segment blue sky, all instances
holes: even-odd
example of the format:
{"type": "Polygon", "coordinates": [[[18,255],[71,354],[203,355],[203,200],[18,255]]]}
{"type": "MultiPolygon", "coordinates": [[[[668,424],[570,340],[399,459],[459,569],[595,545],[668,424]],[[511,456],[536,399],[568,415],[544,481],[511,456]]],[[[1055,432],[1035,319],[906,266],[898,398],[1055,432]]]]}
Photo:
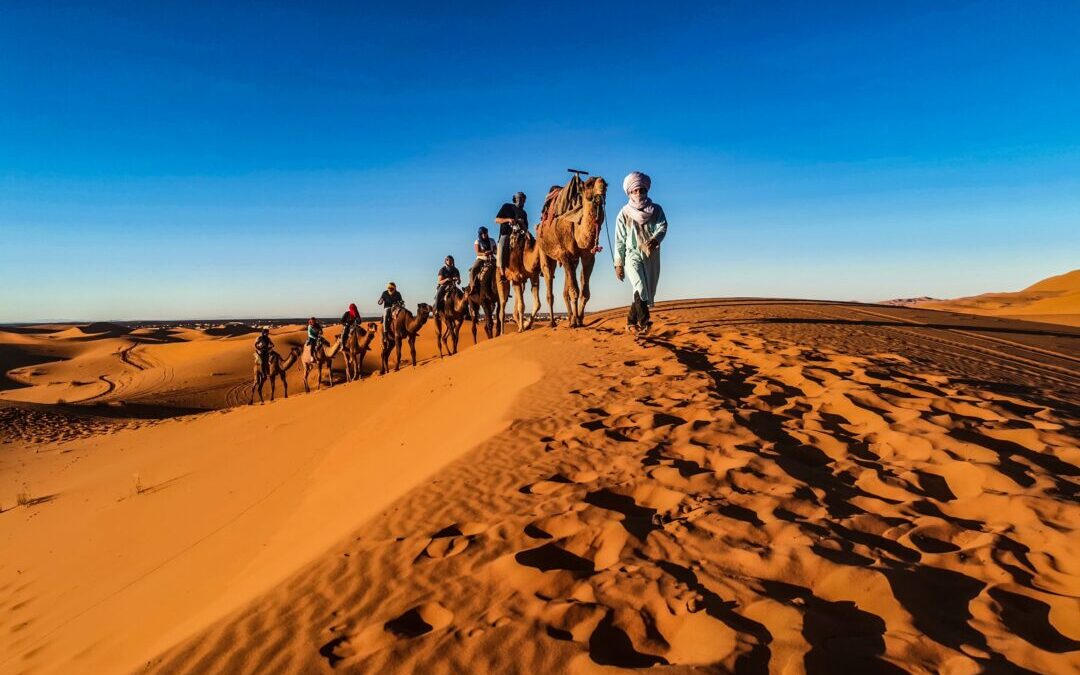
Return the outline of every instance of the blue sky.
{"type": "MultiPolygon", "coordinates": [[[[648,172],[672,226],[664,246],[660,299],[696,296],[774,296],[870,300],[917,295],[944,297],[1018,288],[1080,265],[1080,5],[1075,2],[813,2],[627,3],[252,3],[28,3],[0,1],[0,321],[333,315],[353,301],[369,312],[387,279],[396,280],[409,304],[430,300],[435,272],[448,251],[466,266],[475,232],[515,190],[525,190],[534,222],[547,186],[565,181],[570,166],[608,177],[611,213],[624,203],[620,179],[633,168],[648,172]]],[[[594,308],[626,304],[629,291],[602,256],[594,278],[594,308]]]]}

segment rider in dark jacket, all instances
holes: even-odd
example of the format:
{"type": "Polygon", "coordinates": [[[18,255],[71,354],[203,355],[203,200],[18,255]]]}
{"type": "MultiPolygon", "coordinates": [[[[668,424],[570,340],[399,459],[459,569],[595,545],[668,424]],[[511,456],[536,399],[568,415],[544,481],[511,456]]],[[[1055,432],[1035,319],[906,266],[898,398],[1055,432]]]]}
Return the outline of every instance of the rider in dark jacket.
{"type": "Polygon", "coordinates": [[[460,284],[460,273],[456,267],[454,259],[452,255],[447,255],[444,261],[444,266],[439,270],[438,275],[435,303],[435,308],[437,312],[442,310],[446,292],[454,286],[460,284]]]}
{"type": "Polygon", "coordinates": [[[402,296],[397,290],[395,282],[389,282],[386,289],[379,298],[378,304],[385,307],[383,323],[383,339],[388,342],[393,342],[394,337],[390,329],[392,314],[395,307],[404,304],[402,296]]]}

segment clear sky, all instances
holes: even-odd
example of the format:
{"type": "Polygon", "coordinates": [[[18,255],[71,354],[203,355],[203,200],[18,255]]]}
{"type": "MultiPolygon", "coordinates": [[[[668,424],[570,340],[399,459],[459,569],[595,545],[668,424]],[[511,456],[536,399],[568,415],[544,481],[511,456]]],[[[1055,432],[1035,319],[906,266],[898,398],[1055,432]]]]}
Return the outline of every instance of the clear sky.
{"type": "MultiPolygon", "coordinates": [[[[467,267],[475,233],[516,190],[524,190],[534,223],[547,187],[565,181],[568,166],[608,177],[611,215],[624,203],[620,180],[631,169],[652,174],[653,196],[670,217],[658,298],[740,295],[874,300],[921,295],[945,297],[1016,288],[1080,266],[1080,2],[901,2],[433,3],[385,2],[300,3],[0,2],[0,321],[334,315],[353,300],[370,313],[386,280],[395,279],[409,304],[431,300],[435,273],[448,251],[467,267]]],[[[605,250],[594,275],[593,308],[627,303],[629,286],[616,282],[605,250]]]]}

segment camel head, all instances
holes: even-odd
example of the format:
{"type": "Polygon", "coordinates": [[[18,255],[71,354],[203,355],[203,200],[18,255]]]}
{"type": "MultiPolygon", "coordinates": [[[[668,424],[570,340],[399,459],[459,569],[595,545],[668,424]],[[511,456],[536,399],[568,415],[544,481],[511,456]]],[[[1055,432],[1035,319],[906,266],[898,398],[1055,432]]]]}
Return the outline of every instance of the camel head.
{"type": "Polygon", "coordinates": [[[583,200],[586,204],[586,211],[591,213],[591,218],[581,221],[574,231],[574,238],[579,248],[595,252],[600,246],[600,230],[606,218],[606,201],[607,183],[602,177],[596,176],[588,179],[583,186],[583,200]]]}
{"type": "Polygon", "coordinates": [[[426,303],[419,303],[417,306],[417,316],[418,318],[422,317],[426,319],[430,315],[432,311],[432,306],[426,303]]]}

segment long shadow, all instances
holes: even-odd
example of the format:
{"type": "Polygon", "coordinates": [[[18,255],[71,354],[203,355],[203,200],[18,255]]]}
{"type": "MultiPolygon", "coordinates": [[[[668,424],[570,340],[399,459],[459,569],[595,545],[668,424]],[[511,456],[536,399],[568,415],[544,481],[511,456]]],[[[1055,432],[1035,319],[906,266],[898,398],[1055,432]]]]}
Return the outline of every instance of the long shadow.
{"type": "Polygon", "coordinates": [[[736,422],[747,428],[760,438],[773,444],[775,452],[760,451],[761,456],[772,459],[788,475],[802,484],[819,488],[825,493],[824,500],[826,508],[833,517],[843,518],[862,513],[863,509],[851,503],[852,498],[861,496],[878,500],[883,500],[845,482],[827,468],[831,461],[821,450],[800,442],[789,435],[782,427],[787,418],[765,411],[754,411],[747,420],[740,416],[735,417],[736,422]]]}
{"type": "Polygon", "coordinates": [[[763,581],[762,586],[766,595],[775,600],[798,608],[803,616],[803,635],[811,647],[804,657],[804,663],[807,673],[875,673],[895,675],[906,672],[902,669],[880,658],[885,652],[884,634],[886,630],[886,623],[881,617],[858,608],[853,601],[829,601],[819,598],[808,588],[777,581],[763,581]]]}
{"type": "Polygon", "coordinates": [[[667,665],[667,660],[662,657],[638,652],[627,634],[615,625],[613,619],[614,611],[609,611],[594,630],[589,639],[589,655],[594,662],[600,665],[607,665],[622,668],[650,668],[655,665],[667,665]]]}
{"type": "Polygon", "coordinates": [[[653,338],[652,342],[669,350],[683,366],[692,371],[703,373],[712,380],[712,384],[709,388],[713,394],[723,399],[734,400],[741,400],[752,393],[754,386],[746,381],[757,372],[757,368],[744,364],[739,365],[731,373],[720,373],[704,351],[677,345],[669,341],[658,338],[653,338]]]}
{"type": "Polygon", "coordinates": [[[656,509],[649,508],[638,505],[631,497],[614,492],[606,488],[588,493],[583,500],[589,504],[622,514],[624,518],[620,521],[623,527],[640,541],[644,542],[650,532],[659,529],[653,520],[657,513],[656,509]]]}
{"type": "Polygon", "coordinates": [[[1075,500],[1080,492],[1080,488],[1074,482],[1061,479],[1060,476],[1080,477],[1080,468],[1048,453],[1039,453],[1014,442],[990,437],[972,429],[959,428],[950,431],[949,435],[959,440],[972,443],[995,452],[999,459],[998,469],[1023,487],[1030,487],[1036,481],[1030,474],[1027,466],[1014,460],[1013,456],[1018,456],[1043,470],[1048,478],[1053,481],[1059,494],[1067,499],[1075,500]]]}
{"type": "Polygon", "coordinates": [[[10,370],[70,360],[66,357],[25,351],[21,346],[11,345],[0,345],[0,391],[27,387],[32,386],[9,378],[6,374],[10,370]]]}
{"type": "Polygon", "coordinates": [[[998,587],[990,589],[987,593],[1002,607],[1000,617],[1008,629],[1037,648],[1054,653],[1062,653],[1080,650],[1080,642],[1061,634],[1049,621],[1049,605],[1036,599],[1008,591],[998,587]]]}
{"type": "Polygon", "coordinates": [[[914,625],[930,639],[958,651],[966,645],[987,653],[988,657],[972,657],[982,665],[984,672],[1030,672],[1012,663],[1003,655],[991,649],[984,635],[971,625],[970,603],[986,586],[985,582],[956,571],[923,565],[896,567],[880,570],[888,581],[896,599],[912,617],[914,625]]]}
{"type": "Polygon", "coordinates": [[[519,552],[515,555],[515,559],[519,564],[537,569],[544,572],[558,570],[587,573],[592,573],[595,569],[593,562],[576,555],[553,543],[549,543],[536,548],[519,552]]]}
{"type": "Polygon", "coordinates": [[[756,640],[750,651],[741,655],[735,662],[735,671],[741,673],[767,673],[771,654],[770,644],[773,638],[766,626],[760,623],[736,613],[733,609],[736,603],[724,601],[721,597],[707,588],[691,569],[666,560],[656,560],[657,564],[662,570],[687,586],[701,596],[704,601],[704,610],[710,616],[724,623],[735,631],[752,635],[756,640]]]}

